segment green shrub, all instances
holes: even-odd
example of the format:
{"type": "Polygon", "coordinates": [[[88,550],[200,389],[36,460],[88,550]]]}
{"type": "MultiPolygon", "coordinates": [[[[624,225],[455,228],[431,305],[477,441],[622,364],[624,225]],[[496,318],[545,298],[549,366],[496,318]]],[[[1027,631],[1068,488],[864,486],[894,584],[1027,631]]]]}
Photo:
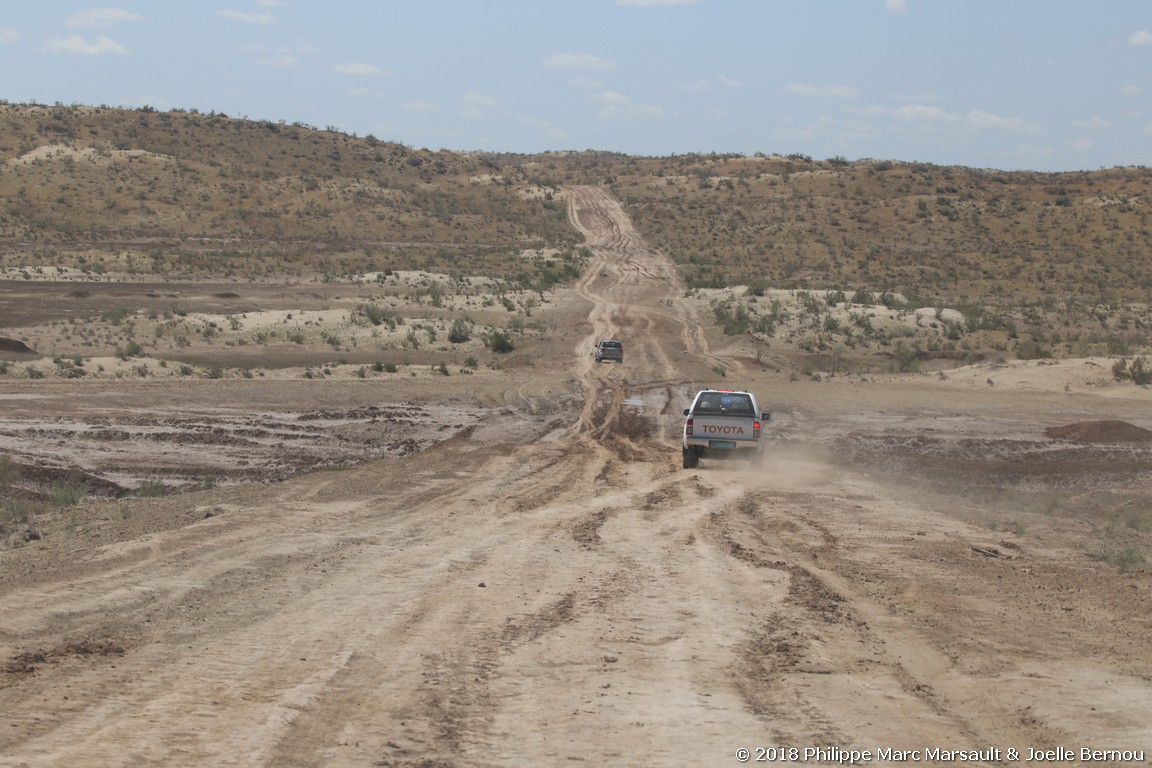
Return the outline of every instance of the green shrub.
{"type": "Polygon", "coordinates": [[[1149,368],[1143,356],[1138,356],[1132,362],[1129,368],[1129,374],[1135,384],[1142,386],[1146,386],[1152,382],[1152,368],[1149,368]]]}
{"type": "Polygon", "coordinates": [[[448,334],[448,340],[450,343],[457,344],[469,341],[471,337],[471,324],[462,318],[458,318],[454,322],[448,334]]]}
{"type": "Polygon", "coordinates": [[[157,481],[147,480],[142,482],[137,492],[140,497],[160,497],[166,495],[168,491],[167,487],[164,483],[157,481]]]}
{"type": "Polygon", "coordinates": [[[1127,572],[1144,566],[1147,562],[1146,556],[1139,550],[1133,547],[1114,548],[1105,543],[1101,545],[1100,551],[1094,556],[1095,560],[1113,565],[1123,572],[1127,572]]]}
{"type": "Polygon", "coordinates": [[[400,324],[400,319],[394,312],[390,312],[375,304],[362,304],[357,307],[357,311],[363,315],[372,325],[377,326],[385,325],[389,328],[394,328],[400,324]]]}
{"type": "Polygon", "coordinates": [[[6,498],[0,506],[0,530],[9,525],[19,525],[31,521],[31,514],[27,506],[15,499],[6,498]]]}
{"type": "Polygon", "coordinates": [[[1146,386],[1152,382],[1152,370],[1143,356],[1138,356],[1129,363],[1126,357],[1115,362],[1112,368],[1113,376],[1118,380],[1130,379],[1139,386],[1146,386]]]}
{"type": "Polygon", "coordinates": [[[1018,344],[1016,348],[1017,357],[1022,360],[1043,359],[1051,358],[1053,356],[1051,351],[1045,348],[1039,343],[1035,341],[1023,341],[1018,344]]]}
{"type": "Polygon", "coordinates": [[[139,355],[144,350],[138,342],[130,341],[125,346],[116,348],[114,353],[117,358],[124,360],[139,355]]]}
{"type": "Polygon", "coordinates": [[[48,498],[53,507],[58,509],[78,505],[87,495],[87,487],[80,482],[70,481],[54,486],[48,491],[48,498]]]}
{"type": "Polygon", "coordinates": [[[511,337],[507,334],[501,331],[494,331],[487,337],[487,345],[496,353],[504,354],[513,351],[515,347],[511,337]]]}
{"type": "Polygon", "coordinates": [[[919,371],[920,367],[920,353],[918,349],[906,347],[903,343],[898,343],[893,358],[891,369],[894,372],[906,373],[919,371]]]}
{"type": "Polygon", "coordinates": [[[131,314],[131,310],[124,307],[106,311],[101,316],[101,321],[110,323],[114,325],[118,325],[131,314]]]}
{"type": "Polygon", "coordinates": [[[736,303],[733,309],[728,302],[718,303],[712,308],[716,322],[722,329],[725,335],[741,335],[748,331],[751,323],[751,316],[746,307],[741,303],[736,303]]]}
{"type": "Polygon", "coordinates": [[[6,492],[21,476],[20,466],[14,462],[8,454],[5,454],[0,457],[0,492],[6,492]]]}

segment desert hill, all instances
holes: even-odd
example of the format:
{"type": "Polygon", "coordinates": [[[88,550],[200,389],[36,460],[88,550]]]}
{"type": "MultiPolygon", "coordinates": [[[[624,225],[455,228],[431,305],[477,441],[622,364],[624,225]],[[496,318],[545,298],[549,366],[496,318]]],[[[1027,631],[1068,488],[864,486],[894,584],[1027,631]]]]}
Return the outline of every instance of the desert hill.
{"type": "Polygon", "coordinates": [[[763,295],[767,287],[807,291],[841,311],[808,305],[812,332],[794,336],[812,354],[847,353],[878,338],[866,319],[872,307],[907,312],[930,309],[945,331],[940,339],[908,339],[908,356],[921,359],[1026,358],[1142,353],[1152,275],[1149,168],[1115,168],[1083,173],[1008,172],[887,160],[814,159],[801,155],[633,157],[603,152],[558,152],[535,156],[434,151],[307,126],[191,112],[12,104],[0,106],[0,194],[8,203],[0,218],[0,266],[12,270],[65,266],[91,274],[123,272],[144,276],[219,275],[245,280],[317,273],[331,277],[393,269],[422,269],[455,276],[484,275],[516,287],[545,288],[573,278],[576,241],[557,196],[564,184],[600,184],[620,200],[642,235],[676,262],[688,289],[735,290],[719,298],[708,294],[718,323],[737,335],[759,332],[765,342],[785,320],[763,295]],[[945,307],[957,314],[943,324],[945,307]]]}

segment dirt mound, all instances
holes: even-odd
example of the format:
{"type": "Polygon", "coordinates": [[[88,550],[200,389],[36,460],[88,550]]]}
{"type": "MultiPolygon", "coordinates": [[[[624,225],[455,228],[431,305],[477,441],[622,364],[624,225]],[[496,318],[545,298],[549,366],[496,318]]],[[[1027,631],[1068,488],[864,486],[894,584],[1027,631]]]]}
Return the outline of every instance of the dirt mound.
{"type": "Polygon", "coordinates": [[[4,352],[26,354],[35,354],[35,351],[30,348],[23,342],[13,339],[4,337],[0,337],[0,352],[4,352]]]}
{"type": "Polygon", "coordinates": [[[18,471],[21,485],[35,489],[35,492],[46,496],[49,489],[70,486],[76,486],[83,489],[86,495],[108,498],[117,498],[127,494],[127,489],[117,483],[75,467],[69,468],[49,467],[24,464],[19,464],[18,471]]]}
{"type": "Polygon", "coordinates": [[[1118,420],[1102,420],[1076,423],[1059,427],[1048,428],[1045,433],[1048,437],[1061,440],[1090,443],[1145,442],[1152,442],[1152,431],[1118,420]]]}

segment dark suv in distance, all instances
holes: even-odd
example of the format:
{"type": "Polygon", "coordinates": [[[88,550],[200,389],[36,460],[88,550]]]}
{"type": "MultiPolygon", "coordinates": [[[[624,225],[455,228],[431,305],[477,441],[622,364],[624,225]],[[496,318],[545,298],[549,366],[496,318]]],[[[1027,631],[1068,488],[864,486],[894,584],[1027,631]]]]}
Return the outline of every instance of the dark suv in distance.
{"type": "Polygon", "coordinates": [[[622,364],[624,357],[623,346],[620,341],[613,339],[607,339],[599,341],[595,348],[594,356],[596,362],[602,362],[608,360],[614,360],[622,364]]]}

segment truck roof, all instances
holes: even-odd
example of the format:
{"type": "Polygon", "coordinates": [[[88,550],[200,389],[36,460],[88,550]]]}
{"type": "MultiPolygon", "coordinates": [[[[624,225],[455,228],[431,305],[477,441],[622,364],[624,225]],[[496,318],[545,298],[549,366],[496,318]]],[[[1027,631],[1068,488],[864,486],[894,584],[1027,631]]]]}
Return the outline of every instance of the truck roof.
{"type": "Polygon", "coordinates": [[[755,415],[755,398],[750,392],[735,390],[701,390],[697,395],[694,405],[693,413],[701,415],[735,415],[750,416],[755,415]]]}

